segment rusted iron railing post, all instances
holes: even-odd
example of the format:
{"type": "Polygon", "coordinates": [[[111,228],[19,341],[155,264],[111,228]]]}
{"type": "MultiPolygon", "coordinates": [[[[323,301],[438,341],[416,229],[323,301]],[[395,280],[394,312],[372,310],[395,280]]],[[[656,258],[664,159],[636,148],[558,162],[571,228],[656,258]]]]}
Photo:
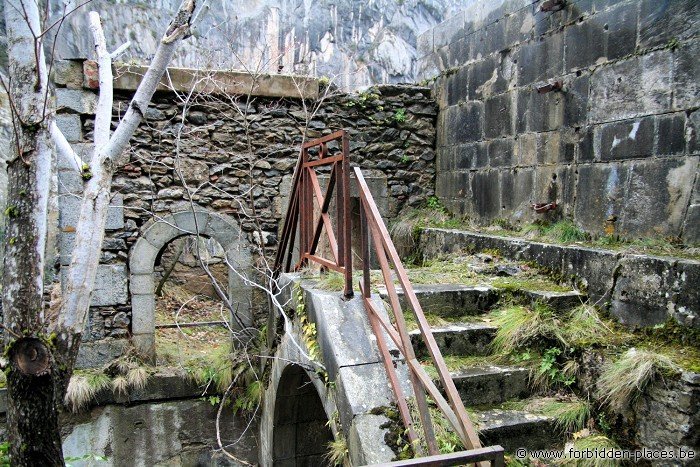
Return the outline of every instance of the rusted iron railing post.
{"type": "Polygon", "coordinates": [[[294,177],[289,203],[274,267],[274,274],[291,270],[298,223],[299,235],[299,259],[293,269],[298,270],[312,262],[320,264],[322,268],[336,271],[344,275],[344,295],[347,299],[353,295],[352,285],[351,228],[349,171],[349,145],[346,131],[338,131],[329,135],[303,144],[294,177]],[[328,183],[324,194],[321,188],[316,170],[322,167],[331,167],[328,183]],[[324,229],[327,237],[332,259],[323,257],[317,252],[324,229]],[[336,204],[336,223],[334,227],[329,211],[335,190],[336,204]],[[332,153],[328,145],[334,142],[338,144],[339,150],[332,153]],[[314,199],[319,211],[315,212],[314,199]],[[310,150],[318,151],[317,155],[310,150]]]}

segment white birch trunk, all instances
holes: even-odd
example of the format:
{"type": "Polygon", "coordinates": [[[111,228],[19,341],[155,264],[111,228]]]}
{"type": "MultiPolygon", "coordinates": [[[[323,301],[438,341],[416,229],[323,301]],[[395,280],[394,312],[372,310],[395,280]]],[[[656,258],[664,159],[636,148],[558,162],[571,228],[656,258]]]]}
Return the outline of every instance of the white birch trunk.
{"type": "Polygon", "coordinates": [[[100,75],[100,95],[95,124],[95,151],[89,164],[92,177],[86,184],[76,234],[76,243],[67,279],[66,290],[56,325],[56,340],[47,335],[43,309],[44,269],[47,232],[47,206],[53,171],[53,148],[71,156],[82,171],[70,146],[52,121],[51,99],[47,99],[47,70],[42,47],[42,27],[37,0],[4,0],[5,21],[7,28],[11,101],[13,108],[14,138],[12,155],[8,160],[8,206],[6,218],[5,263],[2,294],[6,345],[9,357],[8,386],[8,428],[12,466],[63,465],[56,401],[60,401],[78,351],[89,308],[91,294],[102,246],[115,159],[126,148],[174,52],[177,42],[189,32],[189,22],[195,7],[195,0],[184,0],[177,14],[160,43],[153,62],[137,91],[127,113],[114,134],[110,136],[112,108],[112,85],[111,58],[107,50],[98,14],[92,12],[90,23],[96,46],[100,75]]]}

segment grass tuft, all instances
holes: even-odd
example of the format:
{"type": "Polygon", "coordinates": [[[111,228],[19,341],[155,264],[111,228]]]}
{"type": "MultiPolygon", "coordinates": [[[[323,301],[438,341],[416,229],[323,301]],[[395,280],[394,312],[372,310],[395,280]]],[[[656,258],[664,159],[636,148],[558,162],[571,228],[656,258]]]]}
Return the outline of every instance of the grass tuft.
{"type": "Polygon", "coordinates": [[[518,349],[526,347],[539,340],[548,339],[557,340],[567,345],[560,331],[561,326],[552,309],[543,305],[537,305],[531,309],[524,306],[514,305],[503,308],[494,313],[494,324],[498,326],[498,330],[492,344],[497,353],[509,354],[518,349]]]}
{"type": "Polygon", "coordinates": [[[330,291],[340,291],[344,290],[345,284],[345,279],[344,275],[339,273],[335,271],[328,271],[328,272],[321,274],[318,283],[318,287],[323,290],[330,291]]]}
{"type": "Polygon", "coordinates": [[[328,443],[328,450],[325,455],[325,459],[332,465],[336,466],[343,465],[347,457],[349,452],[347,442],[342,434],[338,434],[338,438],[328,443]]]}
{"type": "Polygon", "coordinates": [[[229,387],[233,379],[233,360],[228,347],[223,347],[218,349],[210,355],[205,358],[192,359],[187,364],[187,371],[189,376],[198,384],[202,386],[208,386],[213,385],[218,391],[223,392],[229,387]]]}
{"type": "Polygon", "coordinates": [[[631,348],[618,360],[605,365],[598,383],[597,397],[603,402],[609,405],[613,410],[620,411],[627,407],[657,378],[676,373],[681,369],[667,357],[650,351],[631,348]]]}
{"type": "Polygon", "coordinates": [[[580,347],[598,343],[612,336],[611,326],[602,319],[594,306],[585,304],[575,308],[568,314],[564,328],[562,330],[562,335],[564,339],[569,345],[580,347]]]}
{"type": "Polygon", "coordinates": [[[134,366],[136,367],[131,368],[126,375],[126,379],[129,385],[133,388],[137,390],[141,390],[145,388],[149,375],[147,371],[143,368],[139,366],[134,366]]]}
{"type": "Polygon", "coordinates": [[[565,433],[573,433],[583,429],[591,415],[591,405],[586,401],[576,399],[560,401],[561,400],[548,399],[530,410],[555,419],[556,426],[565,433]]]}
{"type": "Polygon", "coordinates": [[[78,412],[83,408],[94,398],[97,393],[106,388],[111,386],[111,380],[103,373],[92,372],[83,374],[74,374],[70,379],[64,400],[65,404],[74,412],[78,412]]]}
{"type": "Polygon", "coordinates": [[[257,408],[261,402],[265,388],[263,382],[259,380],[253,380],[246,388],[244,392],[240,396],[236,398],[234,405],[234,411],[242,411],[251,412],[257,408]]]}
{"type": "Polygon", "coordinates": [[[118,396],[120,395],[124,396],[128,395],[129,391],[129,383],[126,377],[120,375],[115,377],[112,381],[112,390],[114,394],[118,396]]]}
{"type": "MultiPolygon", "coordinates": [[[[582,458],[586,459],[582,454],[576,455],[570,457],[570,448],[579,452],[588,452],[598,450],[602,450],[619,449],[619,446],[612,440],[600,434],[593,434],[588,436],[575,439],[571,445],[567,445],[564,450],[566,458],[561,461],[559,465],[584,465],[582,458]]],[[[598,458],[584,461],[586,466],[595,467],[616,467],[620,465],[620,461],[613,459],[598,458]]]]}

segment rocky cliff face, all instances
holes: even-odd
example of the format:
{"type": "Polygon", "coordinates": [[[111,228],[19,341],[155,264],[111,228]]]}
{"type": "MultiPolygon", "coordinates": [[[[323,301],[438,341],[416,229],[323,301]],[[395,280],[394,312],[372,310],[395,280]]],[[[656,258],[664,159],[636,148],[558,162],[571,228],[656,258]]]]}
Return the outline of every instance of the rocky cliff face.
{"type": "MultiPolygon", "coordinates": [[[[172,65],[205,68],[245,68],[257,71],[308,74],[331,77],[341,87],[354,88],[377,83],[413,82],[416,75],[416,40],[417,36],[461,9],[472,0],[289,0],[210,0],[200,16],[193,36],[180,47],[172,65]]],[[[114,49],[127,40],[131,41],[131,48],[121,59],[143,62],[154,53],[158,40],[181,0],[97,0],[89,7],[101,13],[109,46],[114,49]]],[[[70,16],[62,26],[56,48],[57,58],[82,58],[90,55],[93,48],[88,30],[86,10],[70,16]]],[[[53,16],[58,16],[63,10],[64,0],[51,0],[53,16]]]]}

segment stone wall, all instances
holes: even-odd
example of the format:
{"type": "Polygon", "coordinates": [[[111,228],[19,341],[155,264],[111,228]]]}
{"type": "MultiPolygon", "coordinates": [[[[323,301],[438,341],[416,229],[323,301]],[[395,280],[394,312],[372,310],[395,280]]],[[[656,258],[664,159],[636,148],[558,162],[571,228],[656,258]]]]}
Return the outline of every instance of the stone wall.
{"type": "MultiPolygon", "coordinates": [[[[93,298],[87,340],[123,339],[136,331],[132,309],[153,309],[152,278],[146,276],[164,243],[178,235],[165,220],[175,213],[191,210],[190,199],[210,220],[201,224],[211,228],[216,216],[227,219],[217,232],[208,232],[224,246],[238,243],[250,254],[251,246],[262,243],[269,253],[274,252],[282,219],[307,116],[304,107],[315,112],[306,130],[306,138],[318,137],[343,128],[350,133],[351,166],[359,166],[375,179],[375,196],[384,200],[386,218],[391,218],[406,206],[421,206],[434,191],[435,123],[437,108],[426,86],[381,86],[357,95],[318,92],[318,82],[280,76],[262,77],[249,100],[232,95],[241,90],[241,82],[250,77],[234,73],[217,73],[215,81],[232,94],[211,94],[214,84],[199,87],[192,101],[185,103],[183,97],[193,81],[209,75],[181,69],[170,69],[171,83],[180,94],[164,91],[157,93],[132,141],[131,149],[122,157],[113,184],[113,204],[107,220],[107,230],[93,298]],[[235,235],[225,222],[238,223],[241,233],[235,235]],[[305,99],[296,98],[300,81],[305,99]],[[134,245],[144,244],[135,257],[134,245]]],[[[97,95],[89,78],[94,71],[89,62],[65,61],[56,65],[58,124],[78,152],[89,154],[97,95]]],[[[83,179],[70,163],[62,160],[59,167],[60,215],[59,257],[61,266],[69,265],[83,179]]],[[[129,72],[117,71],[114,122],[123,114],[137,80],[129,79],[129,72]]],[[[121,352],[121,346],[111,340],[102,358],[121,352]]],[[[181,226],[188,222],[175,216],[173,222],[181,226]]]]}
{"type": "Polygon", "coordinates": [[[532,204],[557,202],[557,208],[547,218],[572,217],[578,226],[594,234],[601,234],[607,221],[621,235],[681,237],[689,243],[700,242],[700,189],[697,175],[700,150],[697,143],[700,70],[697,59],[700,43],[700,4],[692,0],[569,0],[561,11],[540,11],[544,3],[527,0],[502,0],[491,2],[475,2],[466,10],[419,37],[422,77],[438,76],[434,86],[439,92],[440,117],[438,121],[437,194],[449,209],[487,223],[503,218],[515,224],[545,217],[532,210],[532,204]],[[538,93],[537,88],[557,81],[563,84],[561,91],[538,93]]]}

